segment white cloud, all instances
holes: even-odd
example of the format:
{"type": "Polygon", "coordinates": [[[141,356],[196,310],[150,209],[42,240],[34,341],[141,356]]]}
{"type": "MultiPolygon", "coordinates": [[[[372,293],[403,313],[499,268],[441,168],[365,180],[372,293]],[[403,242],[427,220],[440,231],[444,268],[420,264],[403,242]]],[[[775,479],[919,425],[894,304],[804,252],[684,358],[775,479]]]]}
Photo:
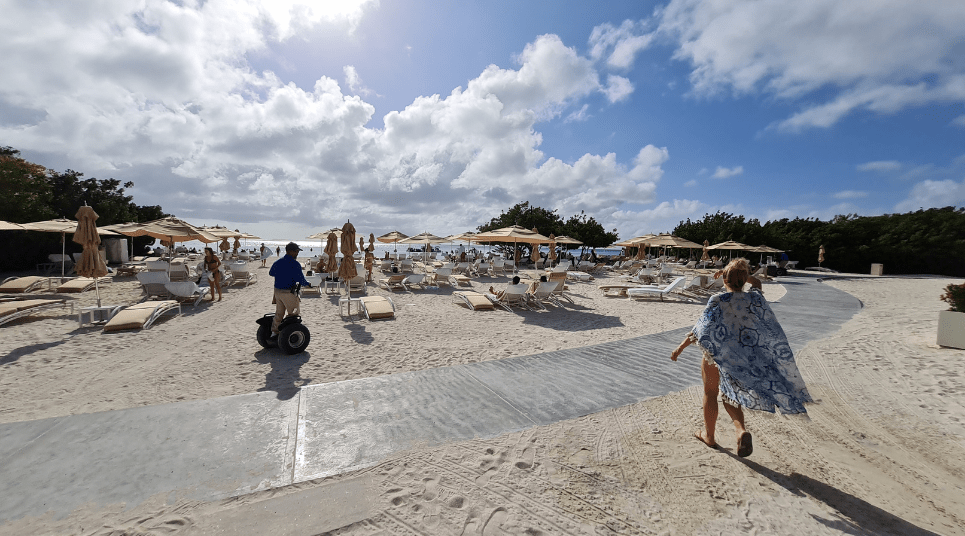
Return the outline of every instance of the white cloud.
{"type": "Polygon", "coordinates": [[[609,75],[607,79],[607,85],[603,90],[604,93],[609,101],[613,103],[625,100],[634,90],[632,83],[626,78],[614,75],[609,75]]]}
{"type": "Polygon", "coordinates": [[[965,127],[965,115],[961,115],[951,121],[951,125],[962,127],[965,127]]]}
{"type": "MultiPolygon", "coordinates": [[[[297,35],[315,20],[353,30],[356,11],[338,11],[326,19],[316,7],[264,7],[252,1],[211,0],[202,4],[147,0],[139,4],[22,3],[0,22],[0,71],[11,74],[0,87],[0,101],[29,111],[19,123],[0,123],[0,140],[27,153],[50,155],[89,175],[135,180],[134,197],[140,204],[157,204],[180,216],[205,222],[288,222],[296,228],[330,226],[349,218],[359,226],[414,228],[443,232],[471,228],[514,203],[527,200],[569,216],[582,210],[605,215],[632,203],[652,203],[669,154],[666,149],[645,145],[628,165],[613,154],[584,154],[570,163],[543,154],[538,124],[580,107],[566,118],[586,118],[585,98],[602,93],[613,101],[627,96],[633,87],[622,77],[610,78],[605,88],[593,63],[553,35],[539,36],[518,54],[516,70],[490,65],[465,86],[445,95],[420,96],[402,110],[386,113],[382,129],[366,128],[376,109],[361,96],[344,94],[335,78],[322,73],[309,89],[283,80],[271,72],[254,72],[245,56],[275,40],[297,35]]],[[[341,71],[347,89],[363,94],[364,84],[353,65],[341,71]]],[[[609,229],[613,221],[597,216],[609,229]]]]}
{"type": "Polygon", "coordinates": [[[871,161],[856,166],[856,170],[865,172],[868,171],[883,172],[896,171],[902,168],[900,163],[896,161],[871,161]]]}
{"type": "Polygon", "coordinates": [[[894,209],[898,212],[914,211],[922,208],[937,208],[949,206],[965,206],[965,180],[958,182],[951,180],[925,180],[914,185],[909,193],[907,198],[896,205],[894,209]]]}
{"type": "Polygon", "coordinates": [[[625,239],[647,233],[669,232],[680,222],[688,218],[695,219],[702,218],[703,214],[716,212],[718,209],[697,200],[676,200],[672,202],[663,201],[652,209],[636,210],[623,210],[614,212],[610,217],[614,220],[621,229],[629,229],[633,232],[625,233],[621,232],[621,238],[625,239]]]}
{"type": "Polygon", "coordinates": [[[684,185],[686,187],[694,187],[698,185],[698,184],[697,180],[693,179],[692,180],[685,182],[684,185]]]}
{"type": "Polygon", "coordinates": [[[572,112],[564,119],[564,123],[575,122],[582,122],[587,120],[592,116],[587,113],[588,108],[588,104],[584,104],[580,109],[572,112]]]}
{"type": "Polygon", "coordinates": [[[733,168],[727,168],[718,166],[712,176],[712,178],[721,179],[742,175],[744,172],[743,166],[737,166],[733,168]]]}
{"type": "Polygon", "coordinates": [[[843,190],[845,191],[840,191],[833,194],[833,197],[837,199],[857,199],[864,198],[868,196],[868,192],[863,191],[847,190],[843,190]]]}
{"type": "Polygon", "coordinates": [[[806,2],[719,0],[673,0],[657,15],[659,34],[677,44],[676,57],[692,64],[691,81],[696,94],[712,95],[728,89],[738,94],[764,92],[784,99],[799,99],[820,90],[833,96],[826,103],[808,104],[803,110],[776,126],[786,130],[830,126],[859,108],[884,114],[931,102],[960,102],[965,100],[965,64],[962,43],[965,36],[965,3],[942,0],[850,2],[834,0],[814,0],[806,2]]]}
{"type": "Polygon", "coordinates": [[[355,67],[351,65],[345,65],[343,69],[346,85],[351,92],[362,95],[376,95],[375,92],[365,86],[355,67]]]}
{"type": "Polygon", "coordinates": [[[638,53],[648,47],[654,38],[652,34],[639,34],[647,28],[641,23],[627,20],[622,23],[620,27],[615,27],[609,23],[605,23],[594,28],[589,39],[591,57],[595,59],[601,59],[604,55],[608,55],[606,62],[608,66],[618,69],[627,69],[631,67],[638,53]]]}

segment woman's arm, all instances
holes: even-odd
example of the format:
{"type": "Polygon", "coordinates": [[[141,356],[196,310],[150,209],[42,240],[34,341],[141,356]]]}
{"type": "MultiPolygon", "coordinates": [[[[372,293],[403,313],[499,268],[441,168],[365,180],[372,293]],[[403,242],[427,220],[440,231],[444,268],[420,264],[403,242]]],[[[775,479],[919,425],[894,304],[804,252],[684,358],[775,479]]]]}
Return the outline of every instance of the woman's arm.
{"type": "Polygon", "coordinates": [[[672,361],[676,361],[678,357],[686,347],[688,347],[692,342],[692,338],[690,334],[680,343],[680,345],[676,349],[672,351],[671,358],[672,361]]]}

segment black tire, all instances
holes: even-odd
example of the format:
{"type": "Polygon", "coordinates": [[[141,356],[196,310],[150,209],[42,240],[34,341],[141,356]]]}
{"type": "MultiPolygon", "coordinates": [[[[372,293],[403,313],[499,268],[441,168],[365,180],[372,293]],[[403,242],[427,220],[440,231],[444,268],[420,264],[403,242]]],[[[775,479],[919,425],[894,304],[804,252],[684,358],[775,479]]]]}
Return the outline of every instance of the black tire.
{"type": "Polygon", "coordinates": [[[307,327],[299,323],[291,325],[282,329],[278,338],[278,347],[282,349],[286,354],[291,355],[303,352],[307,347],[310,341],[310,333],[307,327]]]}
{"type": "Polygon", "coordinates": [[[259,325],[257,332],[257,339],[259,344],[265,348],[273,348],[277,347],[277,341],[271,341],[270,338],[271,334],[271,330],[270,325],[259,325]]]}
{"type": "Polygon", "coordinates": [[[780,276],[786,276],[788,272],[787,271],[785,268],[779,268],[777,271],[777,275],[780,276]]]}

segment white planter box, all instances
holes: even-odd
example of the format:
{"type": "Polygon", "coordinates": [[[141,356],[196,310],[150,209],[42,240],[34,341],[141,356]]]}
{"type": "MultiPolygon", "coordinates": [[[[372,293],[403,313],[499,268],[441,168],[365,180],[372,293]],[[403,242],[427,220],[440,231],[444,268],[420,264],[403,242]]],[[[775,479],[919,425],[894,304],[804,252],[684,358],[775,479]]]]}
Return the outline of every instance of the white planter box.
{"type": "Polygon", "coordinates": [[[961,349],[965,349],[965,313],[950,311],[940,311],[939,318],[938,337],[937,344],[941,346],[956,348],[961,349]]]}

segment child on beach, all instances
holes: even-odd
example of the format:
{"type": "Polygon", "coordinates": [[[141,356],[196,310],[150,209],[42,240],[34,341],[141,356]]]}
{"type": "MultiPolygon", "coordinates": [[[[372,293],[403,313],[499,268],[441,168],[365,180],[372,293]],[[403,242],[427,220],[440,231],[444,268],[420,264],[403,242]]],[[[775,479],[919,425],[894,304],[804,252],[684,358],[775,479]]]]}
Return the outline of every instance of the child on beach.
{"type": "Polygon", "coordinates": [[[789,343],[771,308],[758,290],[759,283],[748,292],[742,292],[751,275],[746,259],[735,259],[727,265],[722,274],[726,291],[712,297],[692,331],[670,355],[674,362],[685,348],[696,341],[704,354],[702,361],[704,430],[695,432],[695,437],[711,448],[716,448],[715,427],[718,414],[717,395],[721,392],[725,409],[734,422],[737,435],[737,456],[746,457],[753,452],[752,435],[746,430],[742,408],[772,412],[778,407],[783,414],[806,414],[803,403],[812,401],[795,362],[789,343]]]}

